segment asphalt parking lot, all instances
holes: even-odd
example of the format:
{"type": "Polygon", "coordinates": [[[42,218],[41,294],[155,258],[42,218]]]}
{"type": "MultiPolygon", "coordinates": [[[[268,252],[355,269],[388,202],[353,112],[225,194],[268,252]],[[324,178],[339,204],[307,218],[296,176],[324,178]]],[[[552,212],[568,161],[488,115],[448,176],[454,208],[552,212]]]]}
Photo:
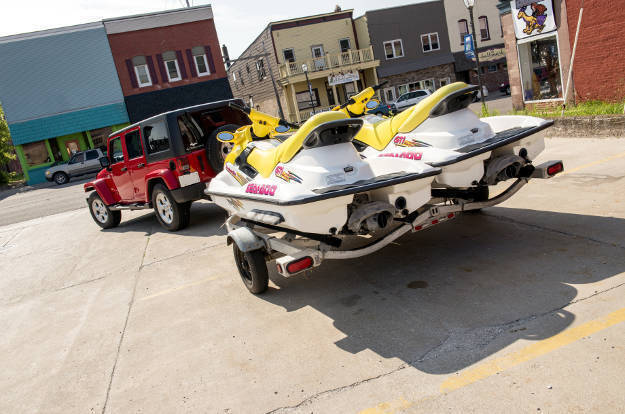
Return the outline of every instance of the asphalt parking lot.
{"type": "Polygon", "coordinates": [[[100,231],[84,208],[0,226],[0,390],[0,412],[119,413],[135,412],[288,413],[577,412],[620,412],[625,402],[625,189],[625,148],[623,139],[549,139],[540,160],[564,159],[566,172],[551,180],[532,182],[506,203],[403,238],[381,251],[357,260],[327,262],[313,271],[288,279],[271,273],[270,291],[260,297],[249,294],[239,279],[222,225],[226,214],[208,202],[194,203],[190,228],[176,234],[162,231],[151,212],[125,212],[119,229],[100,231]]]}

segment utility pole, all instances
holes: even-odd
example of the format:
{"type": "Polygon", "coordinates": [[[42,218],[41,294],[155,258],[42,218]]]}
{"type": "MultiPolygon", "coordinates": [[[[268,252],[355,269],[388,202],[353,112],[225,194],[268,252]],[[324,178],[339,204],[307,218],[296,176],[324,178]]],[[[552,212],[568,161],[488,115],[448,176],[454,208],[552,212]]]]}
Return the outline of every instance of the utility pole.
{"type": "Polygon", "coordinates": [[[191,7],[190,4],[189,0],[186,0],[186,4],[187,8],[190,8],[191,7]]]}
{"type": "MultiPolygon", "coordinates": [[[[275,81],[271,67],[271,63],[267,62],[269,66],[269,72],[274,92],[278,108],[280,118],[284,119],[284,115],[282,106],[279,97],[278,91],[275,85],[275,81]]],[[[247,56],[242,58],[240,57],[236,59],[230,60],[231,64],[233,64],[239,61],[248,60],[254,60],[260,58],[267,57],[271,56],[267,53],[263,53],[263,54],[247,56]]],[[[263,50],[264,48],[264,42],[263,44],[263,50]]]]}
{"type": "Polygon", "coordinates": [[[479,91],[481,99],[482,107],[485,108],[485,102],[484,91],[481,76],[481,70],[478,50],[477,47],[477,34],[475,30],[473,9],[475,0],[464,0],[465,4],[469,11],[470,16],[471,28],[473,36],[473,44],[474,52],[476,60],[477,68],[477,74],[479,87],[479,91]]]}

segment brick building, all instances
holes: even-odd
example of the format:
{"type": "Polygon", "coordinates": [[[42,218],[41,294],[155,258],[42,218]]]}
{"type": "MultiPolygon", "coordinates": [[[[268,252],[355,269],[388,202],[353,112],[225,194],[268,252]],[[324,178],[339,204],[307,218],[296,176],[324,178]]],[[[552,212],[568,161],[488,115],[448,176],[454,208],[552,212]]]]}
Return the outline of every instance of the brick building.
{"type": "MultiPolygon", "coordinates": [[[[625,3],[621,0],[585,1],[583,16],[573,71],[574,89],[576,100],[590,100],[597,99],[611,101],[623,101],[625,97],[625,71],[622,66],[625,61],[625,39],[623,35],[623,25],[625,21],[625,3]]],[[[570,34],[570,44],[572,49],[577,27],[581,0],[566,0],[566,12],[568,20],[568,30],[570,34]]]]}
{"type": "Polygon", "coordinates": [[[156,114],[179,108],[207,102],[231,98],[232,94],[228,83],[213,19],[212,6],[208,5],[103,20],[118,75],[130,121],[135,122],[156,114]]]}

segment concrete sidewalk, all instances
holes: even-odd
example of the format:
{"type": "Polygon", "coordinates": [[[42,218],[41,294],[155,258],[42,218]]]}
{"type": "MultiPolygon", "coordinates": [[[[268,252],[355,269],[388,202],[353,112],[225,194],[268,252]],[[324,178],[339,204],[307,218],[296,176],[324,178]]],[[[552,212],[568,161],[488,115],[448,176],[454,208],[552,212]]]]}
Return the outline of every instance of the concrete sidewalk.
{"type": "Polygon", "coordinates": [[[124,212],[121,227],[103,232],[94,224],[86,208],[0,227],[0,366],[0,412],[118,413],[123,412],[300,413],[479,412],[571,412],[616,412],[623,406],[625,321],[625,301],[625,153],[619,140],[550,140],[541,160],[563,158],[567,173],[549,181],[534,181],[505,204],[403,238],[380,252],[357,260],[328,262],[311,272],[287,280],[271,272],[270,291],[261,297],[249,294],[239,279],[222,225],[226,214],[208,202],[194,203],[190,228],[176,234],[163,231],[150,212],[124,212]]]}

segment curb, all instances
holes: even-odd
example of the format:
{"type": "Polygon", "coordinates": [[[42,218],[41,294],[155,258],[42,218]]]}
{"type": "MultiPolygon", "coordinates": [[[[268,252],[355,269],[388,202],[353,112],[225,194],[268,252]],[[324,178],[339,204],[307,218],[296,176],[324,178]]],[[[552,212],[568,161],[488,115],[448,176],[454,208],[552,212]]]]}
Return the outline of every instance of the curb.
{"type": "Polygon", "coordinates": [[[597,115],[595,116],[565,117],[561,118],[552,118],[555,124],[546,131],[546,137],[562,137],[585,138],[591,137],[594,138],[625,138],[625,115],[597,115]]]}

